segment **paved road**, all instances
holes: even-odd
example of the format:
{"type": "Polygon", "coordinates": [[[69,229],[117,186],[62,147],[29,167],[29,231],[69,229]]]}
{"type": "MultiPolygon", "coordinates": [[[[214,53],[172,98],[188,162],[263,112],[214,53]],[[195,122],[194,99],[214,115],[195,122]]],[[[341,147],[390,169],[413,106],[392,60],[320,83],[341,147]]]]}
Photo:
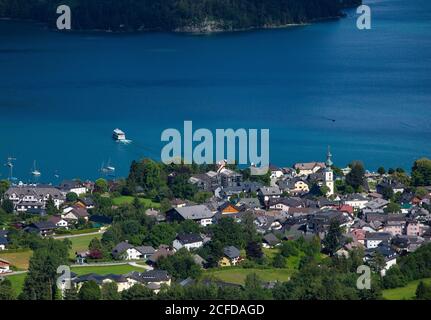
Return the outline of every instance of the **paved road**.
{"type": "Polygon", "coordinates": [[[70,266],[75,268],[84,267],[101,267],[110,266],[127,265],[148,270],[152,270],[154,269],[150,266],[146,265],[141,265],[135,262],[109,262],[105,263],[100,263],[80,264],[75,264],[70,266]]]}
{"type": "Polygon", "coordinates": [[[29,271],[27,270],[23,271],[17,271],[10,273],[4,274],[0,274],[0,277],[7,276],[17,275],[26,273],[29,271]]]}
{"type": "Polygon", "coordinates": [[[100,230],[100,231],[88,233],[72,235],[54,236],[53,238],[57,240],[62,239],[71,238],[84,237],[82,236],[95,235],[102,234],[106,232],[106,230],[100,230]]]}

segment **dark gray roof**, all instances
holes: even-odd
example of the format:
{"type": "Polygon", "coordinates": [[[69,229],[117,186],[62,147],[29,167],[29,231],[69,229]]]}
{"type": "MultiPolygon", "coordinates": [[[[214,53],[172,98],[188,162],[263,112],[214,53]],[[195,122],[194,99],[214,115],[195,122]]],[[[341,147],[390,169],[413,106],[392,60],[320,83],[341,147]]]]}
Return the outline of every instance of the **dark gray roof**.
{"type": "Polygon", "coordinates": [[[228,258],[232,259],[236,258],[240,256],[240,250],[233,246],[228,246],[223,249],[223,252],[228,258]]]}
{"type": "Polygon", "coordinates": [[[270,245],[275,245],[281,242],[280,241],[273,233],[272,233],[268,233],[270,234],[267,234],[263,237],[264,241],[270,245]]]}
{"type": "Polygon", "coordinates": [[[153,254],[155,253],[155,249],[151,246],[137,246],[139,247],[134,248],[142,254],[153,254]]]}
{"type": "Polygon", "coordinates": [[[380,232],[367,232],[366,235],[366,239],[369,240],[381,240],[383,241],[388,240],[392,237],[390,233],[380,232]]]}
{"type": "Polygon", "coordinates": [[[37,229],[42,231],[43,230],[55,229],[56,227],[56,225],[50,221],[39,221],[41,222],[36,222],[31,225],[31,227],[33,227],[37,229]]]}
{"type": "Polygon", "coordinates": [[[187,244],[199,242],[203,241],[202,237],[198,234],[180,234],[177,236],[177,240],[181,242],[183,244],[187,244]]]}
{"type": "Polygon", "coordinates": [[[133,278],[143,283],[155,282],[168,281],[170,278],[169,274],[164,270],[160,270],[154,269],[156,270],[152,270],[141,273],[137,272],[133,272],[132,275],[133,278]]]}
{"type": "Polygon", "coordinates": [[[117,255],[121,254],[127,250],[134,247],[135,246],[133,246],[127,242],[120,242],[113,248],[112,253],[115,256],[119,256],[117,255]]]}
{"type": "Polygon", "coordinates": [[[209,210],[205,205],[192,205],[194,206],[189,206],[177,208],[173,209],[175,210],[185,219],[197,220],[204,219],[208,219],[213,217],[214,213],[209,210]]]}
{"type": "Polygon", "coordinates": [[[123,275],[107,274],[109,275],[100,275],[92,273],[88,274],[79,276],[72,280],[73,283],[77,283],[91,281],[95,281],[98,285],[102,284],[104,280],[109,280],[107,279],[114,281],[118,283],[121,282],[127,282],[127,278],[123,275]]]}

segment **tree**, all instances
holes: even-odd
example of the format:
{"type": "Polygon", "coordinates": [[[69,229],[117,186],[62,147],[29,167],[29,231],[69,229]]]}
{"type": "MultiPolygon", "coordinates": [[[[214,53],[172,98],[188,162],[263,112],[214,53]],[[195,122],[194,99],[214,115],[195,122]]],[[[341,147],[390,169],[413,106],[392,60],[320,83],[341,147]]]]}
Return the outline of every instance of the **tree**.
{"type": "Polygon", "coordinates": [[[29,263],[29,269],[24,284],[20,299],[27,300],[54,300],[56,296],[57,290],[56,281],[59,275],[57,273],[57,268],[61,265],[67,265],[69,254],[68,255],[69,247],[65,242],[52,239],[47,239],[40,242],[39,247],[35,249],[29,263]]]}
{"type": "Polygon", "coordinates": [[[256,241],[252,241],[248,243],[246,247],[246,257],[252,260],[258,260],[262,259],[263,255],[263,253],[261,243],[260,243],[256,241]]]}
{"type": "Polygon", "coordinates": [[[64,293],[64,297],[63,300],[79,300],[78,292],[76,286],[74,285],[72,285],[70,289],[66,289],[64,293]]]}
{"type": "Polygon", "coordinates": [[[4,199],[2,202],[2,206],[1,206],[4,211],[9,214],[13,213],[14,209],[14,205],[12,201],[8,199],[4,199]]]}
{"type": "Polygon", "coordinates": [[[95,192],[102,193],[104,193],[108,191],[108,184],[106,180],[102,178],[100,178],[95,181],[95,192]]]}
{"type": "Polygon", "coordinates": [[[384,167],[379,167],[377,171],[377,172],[379,175],[383,175],[387,172],[386,171],[384,167]]]}
{"type": "Polygon", "coordinates": [[[351,170],[346,176],[346,183],[351,186],[354,190],[357,190],[364,185],[365,179],[365,171],[363,163],[359,161],[355,161],[351,163],[351,170]]]}
{"type": "Polygon", "coordinates": [[[0,300],[13,300],[14,298],[14,294],[11,281],[9,279],[5,278],[4,280],[0,280],[0,300]]]}
{"type": "Polygon", "coordinates": [[[428,194],[428,190],[426,188],[422,187],[417,187],[415,191],[415,196],[421,198],[421,199],[425,198],[428,194]]]}
{"type": "Polygon", "coordinates": [[[0,199],[3,199],[4,193],[8,190],[10,186],[10,182],[7,180],[0,180],[0,199]]]}
{"type": "Polygon", "coordinates": [[[249,300],[262,300],[271,298],[271,294],[270,294],[269,290],[264,289],[262,285],[262,281],[259,276],[255,273],[251,273],[246,276],[244,288],[246,297],[249,300]]]}
{"type": "Polygon", "coordinates": [[[58,210],[52,197],[53,196],[49,196],[48,200],[46,202],[45,209],[47,214],[49,215],[53,215],[57,213],[58,211],[58,210]]]}
{"type": "Polygon", "coordinates": [[[273,266],[276,268],[285,268],[286,266],[286,260],[284,256],[279,253],[279,254],[276,255],[273,262],[273,266]]]}
{"type": "Polygon", "coordinates": [[[154,247],[158,247],[160,244],[164,244],[169,245],[173,242],[176,236],[176,231],[173,225],[171,224],[165,223],[161,223],[163,224],[157,224],[151,229],[147,238],[147,241],[151,243],[154,247]]]}
{"type": "Polygon", "coordinates": [[[431,286],[426,284],[422,281],[420,281],[417,287],[416,292],[416,300],[431,300],[431,286]]]}
{"type": "Polygon", "coordinates": [[[384,256],[379,252],[375,253],[372,258],[368,262],[372,270],[377,273],[380,274],[380,273],[384,268],[386,266],[386,262],[384,256]]]}
{"type": "Polygon", "coordinates": [[[296,256],[299,254],[299,250],[297,244],[297,242],[293,241],[286,241],[284,242],[283,242],[281,247],[280,250],[281,255],[282,255],[285,257],[296,256]]]}
{"type": "Polygon", "coordinates": [[[387,213],[399,213],[401,212],[401,208],[400,205],[394,202],[390,202],[384,209],[384,212],[387,213]]]}
{"type": "Polygon", "coordinates": [[[112,283],[105,283],[102,285],[101,292],[101,299],[104,300],[120,300],[121,298],[121,296],[119,292],[118,291],[118,285],[114,282],[110,282],[112,283]]]}
{"type": "Polygon", "coordinates": [[[323,244],[325,249],[331,256],[338,250],[341,245],[342,232],[339,221],[335,219],[333,219],[330,224],[329,230],[328,231],[323,241],[323,244]]]}
{"type": "Polygon", "coordinates": [[[80,300],[100,300],[101,298],[101,291],[98,285],[95,281],[92,280],[84,282],[79,291],[78,295],[80,300]]]}
{"type": "Polygon", "coordinates": [[[381,193],[384,199],[389,200],[393,198],[394,194],[393,188],[392,188],[389,186],[384,186],[381,191],[381,193]]]}
{"type": "Polygon", "coordinates": [[[195,279],[199,276],[201,272],[201,268],[195,263],[193,257],[187,249],[183,248],[177,252],[173,255],[166,257],[160,258],[157,262],[157,266],[159,269],[166,270],[168,274],[172,275],[175,279],[184,279],[190,277],[195,279]]]}
{"type": "Polygon", "coordinates": [[[66,194],[66,201],[72,203],[77,201],[78,199],[78,195],[74,192],[70,192],[66,194]]]}
{"type": "Polygon", "coordinates": [[[134,284],[130,289],[122,291],[121,295],[121,299],[124,300],[146,300],[151,299],[154,295],[152,291],[144,286],[139,284],[134,284]]]}
{"type": "Polygon", "coordinates": [[[412,168],[412,172],[411,176],[412,178],[412,182],[414,186],[426,186],[431,185],[431,160],[427,158],[422,158],[415,161],[412,168]]]}

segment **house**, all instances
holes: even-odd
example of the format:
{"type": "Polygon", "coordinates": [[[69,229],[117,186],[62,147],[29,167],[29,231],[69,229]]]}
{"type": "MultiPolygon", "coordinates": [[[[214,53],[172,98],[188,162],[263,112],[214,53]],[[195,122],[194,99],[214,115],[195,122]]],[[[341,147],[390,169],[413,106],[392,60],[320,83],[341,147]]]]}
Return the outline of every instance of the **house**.
{"type": "Polygon", "coordinates": [[[68,229],[68,222],[64,219],[60,217],[62,216],[52,216],[48,218],[48,221],[52,222],[56,227],[61,228],[68,229]]]}
{"type": "Polygon", "coordinates": [[[171,286],[171,278],[168,273],[164,270],[151,270],[141,273],[137,272],[133,272],[127,275],[126,276],[133,285],[139,283],[154,291],[157,294],[160,290],[162,286],[171,286]]]}
{"type": "Polygon", "coordinates": [[[108,283],[116,283],[118,292],[121,292],[130,288],[137,282],[133,281],[129,281],[128,277],[124,275],[114,275],[116,274],[100,275],[92,273],[91,274],[87,274],[73,277],[71,280],[71,284],[75,286],[79,290],[85,282],[92,281],[96,282],[97,285],[101,288],[103,284],[108,283]]]}
{"type": "Polygon", "coordinates": [[[3,250],[5,250],[8,244],[9,244],[8,237],[8,231],[4,230],[0,230],[0,251],[3,250]]]}
{"type": "Polygon", "coordinates": [[[366,204],[369,202],[367,198],[366,198],[360,194],[351,194],[346,196],[343,202],[345,204],[353,207],[353,208],[358,210],[361,209],[365,208],[366,204]]]}
{"type": "Polygon", "coordinates": [[[13,202],[16,211],[25,212],[29,209],[35,209],[40,210],[45,208],[47,200],[51,198],[58,209],[62,203],[63,204],[65,200],[65,196],[61,193],[59,189],[53,187],[48,185],[19,185],[10,187],[5,193],[5,197],[13,202]]]}
{"type": "Polygon", "coordinates": [[[377,198],[370,201],[365,204],[365,208],[367,208],[373,211],[380,210],[384,209],[389,203],[390,202],[386,200],[381,198],[377,198]]]}
{"type": "Polygon", "coordinates": [[[394,194],[399,193],[401,194],[404,193],[405,187],[403,184],[397,181],[393,180],[389,179],[391,180],[386,179],[378,184],[376,187],[376,191],[381,194],[383,194],[384,193],[386,189],[392,189],[394,194]]]}
{"type": "Polygon", "coordinates": [[[140,252],[141,256],[142,259],[146,260],[156,252],[156,250],[151,246],[140,246],[136,247],[136,250],[140,252]]]}
{"type": "Polygon", "coordinates": [[[80,265],[85,264],[86,260],[90,253],[88,250],[86,251],[76,252],[75,255],[75,262],[80,265]]]}
{"type": "Polygon", "coordinates": [[[381,273],[380,271],[381,276],[385,276],[387,271],[390,268],[397,263],[397,257],[398,255],[395,250],[392,249],[388,244],[384,244],[372,249],[368,249],[365,251],[365,255],[364,260],[367,261],[371,260],[376,254],[379,254],[383,256],[385,260],[385,265],[381,271],[381,273]]]}
{"type": "Polygon", "coordinates": [[[219,185],[218,181],[218,175],[217,173],[213,171],[209,171],[209,172],[202,174],[196,174],[191,176],[189,180],[189,184],[190,183],[197,186],[200,190],[204,191],[211,192],[219,185]]]}
{"type": "Polygon", "coordinates": [[[238,213],[241,210],[236,206],[227,201],[220,205],[218,209],[218,210],[223,216],[226,215],[238,213]]]}
{"type": "Polygon", "coordinates": [[[391,234],[383,232],[378,232],[370,233],[372,232],[367,232],[365,236],[365,244],[367,249],[371,249],[376,248],[381,244],[388,244],[391,238],[392,238],[391,234]]]}
{"type": "Polygon", "coordinates": [[[201,257],[201,256],[197,254],[193,254],[193,258],[194,262],[202,268],[205,268],[207,264],[207,261],[201,257]]]}
{"type": "Polygon", "coordinates": [[[280,198],[280,197],[282,193],[279,186],[267,187],[264,186],[258,190],[258,195],[262,202],[266,202],[270,200],[268,199],[275,198],[280,198]]]}
{"type": "Polygon", "coordinates": [[[236,205],[237,208],[241,208],[246,210],[249,209],[260,209],[261,207],[261,205],[259,199],[255,198],[240,198],[236,205]]]}
{"type": "Polygon", "coordinates": [[[80,206],[80,207],[88,209],[92,209],[95,208],[95,203],[93,199],[88,197],[83,197],[85,198],[79,198],[77,204],[76,202],[76,206],[80,206]]]}
{"type": "Polygon", "coordinates": [[[263,247],[268,248],[272,248],[280,244],[281,242],[273,233],[269,233],[263,236],[263,247]]]}
{"type": "Polygon", "coordinates": [[[166,213],[166,217],[169,222],[177,221],[192,220],[202,225],[203,226],[207,226],[213,223],[213,218],[215,214],[209,210],[207,206],[203,205],[195,205],[191,206],[173,208],[166,213]]]}
{"type": "Polygon", "coordinates": [[[391,234],[392,236],[401,235],[404,233],[405,223],[405,221],[387,221],[386,225],[384,226],[383,231],[384,232],[391,234]]]}
{"type": "Polygon", "coordinates": [[[116,245],[113,249],[111,253],[115,259],[128,260],[137,260],[141,258],[142,254],[132,245],[127,242],[120,242],[120,243],[116,245]]]}
{"type": "Polygon", "coordinates": [[[326,167],[325,163],[321,162],[311,162],[307,163],[297,163],[293,166],[299,176],[307,176],[311,174],[315,173],[321,169],[327,168],[326,167]]]}
{"type": "Polygon", "coordinates": [[[90,220],[89,219],[89,214],[86,208],[78,205],[73,206],[65,208],[62,215],[61,214],[61,218],[65,220],[69,223],[74,223],[72,224],[78,223],[79,219],[83,219],[86,221],[90,220]]]}
{"type": "Polygon", "coordinates": [[[232,170],[226,168],[222,168],[218,173],[219,181],[221,186],[224,187],[230,187],[239,185],[242,181],[242,175],[239,173],[232,170]]]}
{"type": "Polygon", "coordinates": [[[174,254],[174,251],[170,250],[169,246],[164,245],[160,245],[156,252],[149,257],[148,256],[147,263],[151,265],[155,265],[160,258],[167,257],[174,254]]]}
{"type": "Polygon", "coordinates": [[[229,266],[233,266],[237,265],[240,261],[241,257],[240,256],[240,250],[233,246],[228,246],[223,249],[224,257],[219,261],[219,265],[222,267],[229,266]]]}
{"type": "Polygon", "coordinates": [[[274,165],[270,164],[269,167],[269,169],[271,172],[270,178],[273,179],[279,179],[284,176],[284,173],[282,169],[274,165]]]}
{"type": "Polygon", "coordinates": [[[280,188],[283,192],[287,192],[292,195],[298,195],[308,193],[310,190],[309,185],[304,180],[299,177],[295,177],[291,178],[280,181],[277,183],[280,188]]]}
{"type": "Polygon", "coordinates": [[[59,186],[59,190],[65,195],[68,193],[74,193],[79,196],[88,192],[88,190],[86,186],[79,181],[77,180],[64,180],[59,186]]]}
{"type": "Polygon", "coordinates": [[[55,224],[49,221],[41,221],[39,222],[35,222],[28,226],[25,230],[28,232],[33,232],[37,233],[42,236],[45,236],[52,235],[57,227],[55,224]]]}
{"type": "Polygon", "coordinates": [[[11,264],[7,261],[2,259],[0,259],[0,274],[3,274],[11,272],[10,268],[11,264]]]}
{"type": "Polygon", "coordinates": [[[173,242],[173,247],[174,249],[179,250],[184,247],[185,248],[190,251],[190,250],[195,249],[202,247],[203,243],[203,241],[202,237],[198,234],[179,234],[173,242]]]}
{"type": "Polygon", "coordinates": [[[406,231],[406,235],[409,236],[421,236],[424,232],[424,225],[421,224],[421,223],[414,221],[409,221],[407,224],[406,231]]]}

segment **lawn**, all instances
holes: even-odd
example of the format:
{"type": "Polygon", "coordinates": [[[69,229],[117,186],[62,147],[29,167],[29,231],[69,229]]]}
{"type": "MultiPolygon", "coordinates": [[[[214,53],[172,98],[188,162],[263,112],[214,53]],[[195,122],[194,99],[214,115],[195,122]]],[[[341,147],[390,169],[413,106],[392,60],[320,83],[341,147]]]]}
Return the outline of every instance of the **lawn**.
{"type": "MultiPolygon", "coordinates": [[[[383,290],[383,296],[385,299],[392,300],[410,300],[415,298],[416,290],[418,285],[421,280],[416,280],[408,283],[406,286],[398,288],[390,289],[383,290]]],[[[421,279],[427,284],[431,284],[431,278],[425,278],[427,279],[421,279]]]]}
{"type": "Polygon", "coordinates": [[[16,252],[1,252],[0,254],[0,258],[8,261],[15,267],[21,270],[28,270],[29,260],[32,254],[32,250],[26,250],[28,251],[16,252]]]}
{"type": "Polygon", "coordinates": [[[26,277],[26,273],[22,274],[7,276],[7,280],[8,278],[11,282],[13,291],[14,291],[16,297],[19,295],[24,285],[24,282],[26,277]]]}
{"type": "MultiPolygon", "coordinates": [[[[114,205],[119,206],[126,204],[130,204],[133,203],[134,197],[130,196],[122,196],[114,198],[113,197],[112,201],[114,205]]],[[[152,200],[144,198],[139,198],[139,200],[143,206],[144,205],[147,208],[160,208],[160,203],[153,202],[152,200]]]]}
{"type": "Polygon", "coordinates": [[[232,283],[240,284],[244,284],[247,275],[250,274],[255,273],[264,281],[274,281],[276,280],[284,282],[288,281],[293,272],[293,270],[289,268],[279,269],[274,268],[268,269],[258,269],[252,268],[248,269],[235,267],[227,267],[222,269],[208,270],[205,273],[205,275],[210,275],[222,281],[232,283]]]}
{"type": "MultiPolygon", "coordinates": [[[[71,271],[79,275],[94,273],[102,275],[113,274],[124,274],[128,273],[132,271],[138,271],[142,272],[145,271],[143,268],[135,267],[128,265],[114,265],[116,266],[84,267],[72,267],[71,271]]],[[[20,274],[16,275],[6,276],[11,281],[13,290],[14,290],[16,296],[18,296],[22,289],[24,284],[25,278],[27,274],[20,274]]]]}
{"type": "Polygon", "coordinates": [[[92,239],[96,238],[101,240],[102,234],[94,234],[92,235],[88,235],[76,237],[68,238],[72,243],[72,247],[70,251],[69,252],[69,257],[72,259],[76,258],[75,257],[75,252],[84,251],[88,250],[88,247],[92,239]]]}

